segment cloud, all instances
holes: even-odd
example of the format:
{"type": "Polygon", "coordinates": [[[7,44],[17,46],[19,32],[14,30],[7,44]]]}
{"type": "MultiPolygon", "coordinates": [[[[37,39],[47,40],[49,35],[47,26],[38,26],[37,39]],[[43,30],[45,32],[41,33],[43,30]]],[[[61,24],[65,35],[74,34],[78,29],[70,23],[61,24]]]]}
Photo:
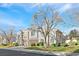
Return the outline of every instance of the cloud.
{"type": "Polygon", "coordinates": [[[33,3],[30,8],[41,7],[45,6],[47,4],[43,3],[33,3]]]}
{"type": "Polygon", "coordinates": [[[29,8],[33,8],[36,7],[40,5],[39,3],[34,3],[36,4],[31,4],[33,5],[29,8]]]}
{"type": "Polygon", "coordinates": [[[0,18],[1,16],[0,20],[0,24],[1,26],[5,25],[9,26],[13,26],[17,28],[24,27],[26,26],[23,20],[21,19],[24,19],[25,14],[24,16],[25,11],[23,7],[26,7],[26,5],[16,4],[17,5],[10,3],[12,4],[8,4],[4,3],[5,4],[0,4],[0,7],[6,8],[7,12],[6,10],[6,13],[4,9],[1,13],[0,11],[0,18]],[[17,9],[17,7],[18,7],[18,8],[17,9]]]}
{"type": "Polygon", "coordinates": [[[59,8],[59,12],[62,13],[70,9],[71,9],[72,5],[73,4],[65,4],[63,7],[59,8]]]}
{"type": "Polygon", "coordinates": [[[6,25],[10,26],[19,27],[24,26],[22,22],[23,21],[16,21],[4,19],[1,19],[0,21],[0,25],[6,25]]]}
{"type": "MultiPolygon", "coordinates": [[[[72,8],[72,4],[63,4],[63,5],[62,7],[60,3],[60,8],[57,9],[58,12],[59,10],[60,14],[61,14],[66,11],[72,8]]],[[[58,3],[57,6],[55,5],[57,4],[53,4],[43,3],[37,3],[35,4],[31,4],[33,5],[29,8],[41,7],[46,6],[55,7],[55,6],[58,7],[58,3]]]]}

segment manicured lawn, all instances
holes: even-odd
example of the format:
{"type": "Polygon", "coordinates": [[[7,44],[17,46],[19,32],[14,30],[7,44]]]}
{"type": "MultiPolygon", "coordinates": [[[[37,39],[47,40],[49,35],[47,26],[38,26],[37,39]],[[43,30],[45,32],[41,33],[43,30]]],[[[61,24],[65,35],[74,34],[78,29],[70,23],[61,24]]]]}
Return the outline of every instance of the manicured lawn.
{"type": "Polygon", "coordinates": [[[44,51],[48,51],[61,52],[74,52],[79,53],[79,39],[76,43],[72,42],[70,42],[68,46],[64,43],[62,43],[62,45],[58,47],[55,45],[54,47],[53,43],[50,48],[44,48],[44,46],[32,46],[25,49],[27,49],[40,50],[44,51]]]}
{"type": "Polygon", "coordinates": [[[63,47],[64,46],[56,47],[46,48],[37,46],[31,47],[26,48],[28,49],[39,50],[48,51],[61,52],[77,52],[78,51],[79,53],[79,45],[77,45],[73,46],[63,47]]]}
{"type": "Polygon", "coordinates": [[[4,44],[0,45],[0,48],[7,48],[15,46],[17,44],[9,43],[8,44],[4,44]]]}
{"type": "Polygon", "coordinates": [[[10,46],[6,46],[0,45],[0,48],[8,48],[10,46]]]}

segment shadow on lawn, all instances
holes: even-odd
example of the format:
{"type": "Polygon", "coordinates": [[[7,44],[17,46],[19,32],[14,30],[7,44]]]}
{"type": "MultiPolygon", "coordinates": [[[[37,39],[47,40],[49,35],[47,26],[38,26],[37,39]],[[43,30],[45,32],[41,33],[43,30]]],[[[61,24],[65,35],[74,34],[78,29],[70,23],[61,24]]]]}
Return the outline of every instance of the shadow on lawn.
{"type": "Polygon", "coordinates": [[[73,51],[73,53],[79,53],[79,49],[75,49],[77,50],[73,51]]]}

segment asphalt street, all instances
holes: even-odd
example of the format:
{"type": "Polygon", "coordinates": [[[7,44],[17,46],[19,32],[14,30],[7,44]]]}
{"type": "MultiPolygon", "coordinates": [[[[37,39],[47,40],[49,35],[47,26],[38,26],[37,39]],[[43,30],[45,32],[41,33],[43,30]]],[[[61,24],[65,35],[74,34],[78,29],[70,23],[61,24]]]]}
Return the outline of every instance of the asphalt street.
{"type": "Polygon", "coordinates": [[[20,51],[12,50],[4,49],[0,49],[0,56],[57,56],[53,54],[54,55],[50,55],[45,53],[46,54],[42,53],[44,54],[40,53],[28,52],[20,51]]]}

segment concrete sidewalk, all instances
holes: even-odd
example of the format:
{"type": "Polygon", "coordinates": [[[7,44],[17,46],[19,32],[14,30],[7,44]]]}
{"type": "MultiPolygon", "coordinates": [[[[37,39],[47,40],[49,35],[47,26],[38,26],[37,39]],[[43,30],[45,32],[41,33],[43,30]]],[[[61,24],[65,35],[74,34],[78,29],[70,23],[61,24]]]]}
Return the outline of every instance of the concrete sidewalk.
{"type": "Polygon", "coordinates": [[[23,46],[19,46],[17,47],[6,48],[2,48],[0,49],[5,49],[18,51],[30,52],[35,53],[39,53],[43,54],[54,55],[52,54],[59,56],[64,56],[72,54],[69,52],[58,52],[46,51],[36,50],[26,49],[25,50],[23,46]]]}

